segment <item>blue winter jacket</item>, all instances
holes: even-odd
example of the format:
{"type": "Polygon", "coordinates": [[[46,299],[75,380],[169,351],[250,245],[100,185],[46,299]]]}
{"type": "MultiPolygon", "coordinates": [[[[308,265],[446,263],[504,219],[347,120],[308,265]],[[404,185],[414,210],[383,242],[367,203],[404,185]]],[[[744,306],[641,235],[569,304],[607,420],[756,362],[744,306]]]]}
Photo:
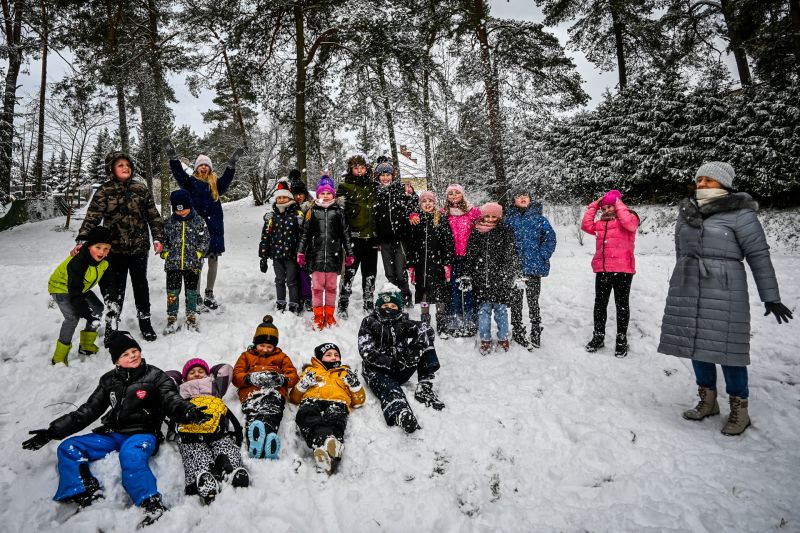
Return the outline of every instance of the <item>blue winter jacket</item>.
{"type": "Polygon", "coordinates": [[[503,220],[505,224],[513,228],[517,250],[524,276],[548,276],[550,268],[550,258],[555,251],[556,243],[556,235],[547,218],[542,215],[542,204],[538,202],[532,202],[530,206],[524,211],[512,206],[503,220]]]}
{"type": "MultiPolygon", "coordinates": [[[[170,166],[173,176],[181,188],[188,191],[191,196],[193,208],[202,216],[206,223],[210,234],[210,244],[208,254],[221,254],[225,251],[224,240],[224,225],[222,205],[219,200],[214,200],[208,183],[186,173],[179,160],[170,160],[170,166]]],[[[217,181],[217,189],[219,196],[224,195],[231,184],[235,174],[235,169],[228,167],[217,181]]]]}

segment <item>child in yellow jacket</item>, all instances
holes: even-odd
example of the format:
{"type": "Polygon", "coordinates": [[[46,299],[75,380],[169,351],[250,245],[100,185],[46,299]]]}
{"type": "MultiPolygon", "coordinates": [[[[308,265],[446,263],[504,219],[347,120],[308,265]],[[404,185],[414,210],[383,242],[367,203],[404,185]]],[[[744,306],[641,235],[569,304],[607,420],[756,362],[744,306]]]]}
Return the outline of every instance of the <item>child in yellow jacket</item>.
{"type": "Polygon", "coordinates": [[[343,448],[343,439],[350,408],[362,405],[365,400],[365,391],[356,374],[346,365],[341,365],[341,356],[338,346],[332,343],[326,343],[316,347],[310,364],[305,366],[300,380],[290,392],[289,400],[300,405],[296,418],[299,431],[309,447],[313,449],[313,454],[318,472],[332,473],[341,459],[343,448]]]}

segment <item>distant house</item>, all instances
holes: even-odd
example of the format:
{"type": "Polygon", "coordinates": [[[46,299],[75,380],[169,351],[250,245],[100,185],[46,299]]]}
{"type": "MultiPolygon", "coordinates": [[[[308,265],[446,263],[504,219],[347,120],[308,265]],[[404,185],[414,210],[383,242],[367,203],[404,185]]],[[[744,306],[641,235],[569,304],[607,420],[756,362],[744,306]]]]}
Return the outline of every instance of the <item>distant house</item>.
{"type": "Polygon", "coordinates": [[[428,180],[425,165],[418,160],[418,158],[413,156],[411,151],[409,151],[407,145],[399,145],[398,157],[399,161],[400,178],[403,183],[410,183],[416,191],[424,190],[428,190],[428,180]]]}

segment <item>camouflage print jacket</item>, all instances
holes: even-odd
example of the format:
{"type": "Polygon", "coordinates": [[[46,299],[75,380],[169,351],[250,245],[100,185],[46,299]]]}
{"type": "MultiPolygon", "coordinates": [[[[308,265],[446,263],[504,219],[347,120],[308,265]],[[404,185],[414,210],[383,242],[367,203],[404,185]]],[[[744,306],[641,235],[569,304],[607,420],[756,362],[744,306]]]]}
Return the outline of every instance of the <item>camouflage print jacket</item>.
{"type": "Polygon", "coordinates": [[[116,179],[111,179],[103,183],[92,198],[83,223],[75,240],[79,241],[86,240],[91,229],[101,224],[111,230],[113,235],[112,250],[116,253],[131,254],[148,252],[150,241],[148,233],[148,227],[154,241],[164,241],[163,224],[151,192],[143,181],[132,178],[122,182],[116,179]]]}

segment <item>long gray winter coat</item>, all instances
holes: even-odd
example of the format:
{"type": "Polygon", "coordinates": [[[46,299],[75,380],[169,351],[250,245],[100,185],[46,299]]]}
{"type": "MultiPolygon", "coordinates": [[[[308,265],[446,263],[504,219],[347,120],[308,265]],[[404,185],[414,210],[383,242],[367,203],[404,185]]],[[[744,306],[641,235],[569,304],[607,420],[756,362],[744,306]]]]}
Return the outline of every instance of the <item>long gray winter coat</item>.
{"type": "Polygon", "coordinates": [[[658,352],[710,363],[734,366],[744,366],[750,363],[749,351],[750,319],[747,282],[743,259],[747,259],[754,276],[761,302],[780,302],[778,286],[763,228],[756,216],[757,204],[747,193],[733,193],[727,196],[699,207],[694,199],[686,199],[680,204],[675,236],[677,262],[670,281],[658,352]]]}

